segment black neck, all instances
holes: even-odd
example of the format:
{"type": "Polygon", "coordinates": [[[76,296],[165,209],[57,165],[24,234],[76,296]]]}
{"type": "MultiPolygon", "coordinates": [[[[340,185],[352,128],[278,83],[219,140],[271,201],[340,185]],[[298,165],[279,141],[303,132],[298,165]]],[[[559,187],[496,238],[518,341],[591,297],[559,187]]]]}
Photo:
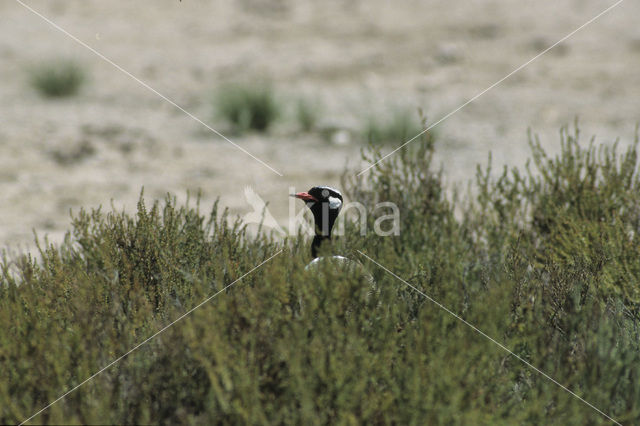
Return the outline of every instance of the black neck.
{"type": "Polygon", "coordinates": [[[317,202],[313,204],[310,208],[314,217],[315,233],[312,245],[312,254],[313,258],[317,257],[319,248],[324,240],[330,240],[331,236],[331,231],[334,225],[340,209],[329,209],[329,204],[317,202]]]}
{"type": "Polygon", "coordinates": [[[320,247],[323,241],[328,240],[330,240],[330,236],[326,236],[318,234],[317,233],[314,237],[311,248],[313,258],[317,258],[318,256],[318,250],[320,247]]]}

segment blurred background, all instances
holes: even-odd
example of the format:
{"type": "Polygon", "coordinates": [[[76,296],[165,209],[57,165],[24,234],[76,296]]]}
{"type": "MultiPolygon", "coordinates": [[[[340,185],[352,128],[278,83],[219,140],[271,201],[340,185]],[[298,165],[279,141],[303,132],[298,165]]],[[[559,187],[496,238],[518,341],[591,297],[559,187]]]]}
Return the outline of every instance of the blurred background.
{"type": "MultiPolygon", "coordinates": [[[[24,0],[29,5],[283,174],[277,175],[46,22],[14,0],[2,0],[0,10],[0,245],[14,249],[31,248],[34,230],[52,241],[61,241],[70,220],[68,211],[100,206],[133,211],[143,186],[147,199],[162,198],[168,191],[181,199],[201,189],[205,211],[218,196],[238,216],[252,211],[243,194],[247,184],[268,203],[276,219],[287,224],[289,187],[304,190],[315,184],[339,185],[339,176],[347,169],[356,173],[366,166],[358,153],[369,141],[387,153],[420,131],[422,118],[432,124],[611,5],[614,1],[586,0],[515,2],[504,0],[467,2],[354,0],[316,2],[299,0],[171,1],[24,0]]],[[[595,135],[599,142],[631,143],[640,115],[640,3],[628,0],[434,128],[438,161],[442,164],[448,185],[465,184],[492,151],[494,165],[522,166],[528,155],[527,128],[538,134],[545,149],[557,152],[559,128],[579,118],[584,141],[595,135]]]]}

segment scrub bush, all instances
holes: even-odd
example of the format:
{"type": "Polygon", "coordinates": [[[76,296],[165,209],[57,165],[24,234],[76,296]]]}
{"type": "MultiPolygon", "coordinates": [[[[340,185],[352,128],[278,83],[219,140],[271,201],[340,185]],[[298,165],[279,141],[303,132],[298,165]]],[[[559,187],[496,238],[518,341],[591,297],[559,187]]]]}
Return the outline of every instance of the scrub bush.
{"type": "MultiPolygon", "coordinates": [[[[401,208],[401,234],[382,238],[372,233],[375,216],[367,217],[369,232],[361,237],[357,222],[347,221],[345,236],[335,241],[334,248],[362,262],[376,281],[373,285],[358,271],[339,272],[326,265],[312,272],[303,270],[308,258],[309,237],[299,234],[280,244],[263,233],[251,237],[216,206],[205,217],[197,206],[179,206],[170,198],[147,209],[142,197],[135,217],[119,212],[83,211],[76,216],[64,245],[44,245],[38,255],[3,260],[0,291],[0,423],[15,423],[23,420],[235,280],[241,280],[33,419],[37,423],[53,423],[452,424],[596,424],[607,419],[358,253],[358,249],[623,424],[640,420],[640,374],[638,282],[640,263],[637,142],[618,155],[618,147],[579,144],[579,133],[563,131],[561,153],[552,158],[532,139],[532,162],[524,170],[506,169],[499,176],[480,166],[474,191],[448,197],[442,183],[442,172],[432,168],[433,140],[425,139],[378,164],[365,178],[345,177],[344,194],[367,205],[390,200],[401,208]],[[281,249],[281,253],[250,274],[242,276],[281,249]]],[[[381,157],[375,150],[365,154],[370,161],[381,157]]]]}
{"type": "Polygon", "coordinates": [[[366,119],[363,125],[363,139],[367,142],[373,145],[382,145],[386,144],[399,145],[405,142],[419,134],[425,129],[421,122],[421,118],[416,111],[409,108],[396,107],[386,116],[371,116],[366,119]]]}
{"type": "Polygon", "coordinates": [[[226,120],[235,131],[240,132],[244,132],[250,130],[261,132],[267,131],[272,124],[280,117],[282,109],[281,105],[277,99],[271,86],[267,84],[263,84],[243,85],[236,84],[222,87],[218,92],[214,101],[217,113],[226,120]]]}
{"type": "Polygon", "coordinates": [[[300,129],[305,132],[309,132],[315,129],[321,114],[321,104],[316,100],[301,98],[296,102],[295,117],[300,129]]]}
{"type": "Polygon", "coordinates": [[[56,98],[69,97],[78,93],[81,87],[86,80],[86,71],[79,65],[71,61],[53,61],[55,62],[44,63],[35,68],[31,73],[31,85],[43,96],[49,98],[56,98]]]}

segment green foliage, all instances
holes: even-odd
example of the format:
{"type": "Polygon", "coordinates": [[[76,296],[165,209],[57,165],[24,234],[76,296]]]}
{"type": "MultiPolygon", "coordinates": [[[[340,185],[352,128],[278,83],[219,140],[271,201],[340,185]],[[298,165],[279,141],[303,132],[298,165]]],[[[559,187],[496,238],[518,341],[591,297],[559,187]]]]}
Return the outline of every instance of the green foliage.
{"type": "MultiPolygon", "coordinates": [[[[195,205],[178,207],[171,198],[147,208],[141,198],[137,215],[83,211],[73,219],[73,229],[62,246],[43,246],[37,260],[29,256],[3,260],[0,290],[0,423],[16,423],[29,416],[231,283],[235,284],[36,417],[35,422],[48,423],[457,424],[594,424],[606,421],[604,417],[360,255],[359,249],[420,290],[622,423],[636,423],[640,417],[640,324],[637,283],[640,273],[637,142],[620,155],[615,147],[578,144],[578,134],[564,131],[561,152],[553,159],[533,140],[533,162],[523,171],[506,169],[497,176],[488,168],[479,168],[476,188],[462,196],[447,197],[440,172],[432,168],[433,141],[427,137],[375,166],[366,177],[343,179],[346,195],[365,204],[375,213],[364,219],[368,232],[360,236],[357,221],[346,221],[347,234],[334,243],[344,253],[361,261],[374,277],[375,285],[355,269],[340,273],[327,264],[312,272],[304,271],[310,238],[298,234],[283,245],[260,233],[252,237],[215,206],[206,218],[195,205]],[[382,237],[373,232],[376,220],[388,212],[374,209],[376,202],[392,201],[401,209],[401,235],[382,237]],[[252,273],[242,276],[280,250],[284,251],[252,273]]],[[[366,159],[380,159],[375,150],[366,159]]]]}
{"type": "Polygon", "coordinates": [[[362,132],[365,140],[373,145],[394,144],[399,145],[419,134],[424,130],[417,115],[413,110],[406,108],[397,108],[383,117],[371,116],[365,121],[362,132]]]}
{"type": "Polygon", "coordinates": [[[242,132],[250,130],[254,130],[260,132],[266,131],[279,117],[282,109],[270,85],[266,84],[243,85],[237,84],[226,86],[219,90],[215,98],[215,105],[217,113],[221,116],[233,127],[235,131],[242,132]]]}
{"type": "Polygon", "coordinates": [[[31,71],[31,84],[42,96],[50,98],[56,98],[69,97],[77,94],[83,84],[86,80],[86,73],[80,65],[73,61],[54,61],[41,64],[31,71]]]}

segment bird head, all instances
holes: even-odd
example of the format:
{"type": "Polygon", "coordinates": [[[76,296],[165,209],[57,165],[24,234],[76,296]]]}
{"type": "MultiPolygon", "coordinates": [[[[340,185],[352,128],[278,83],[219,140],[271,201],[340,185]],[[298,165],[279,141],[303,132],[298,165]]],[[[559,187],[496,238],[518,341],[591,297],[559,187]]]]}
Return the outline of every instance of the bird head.
{"type": "Polygon", "coordinates": [[[326,186],[314,186],[309,191],[296,193],[290,196],[304,200],[306,205],[311,211],[314,217],[316,235],[330,236],[331,230],[342,207],[343,201],[342,194],[336,189],[326,186]]]}

